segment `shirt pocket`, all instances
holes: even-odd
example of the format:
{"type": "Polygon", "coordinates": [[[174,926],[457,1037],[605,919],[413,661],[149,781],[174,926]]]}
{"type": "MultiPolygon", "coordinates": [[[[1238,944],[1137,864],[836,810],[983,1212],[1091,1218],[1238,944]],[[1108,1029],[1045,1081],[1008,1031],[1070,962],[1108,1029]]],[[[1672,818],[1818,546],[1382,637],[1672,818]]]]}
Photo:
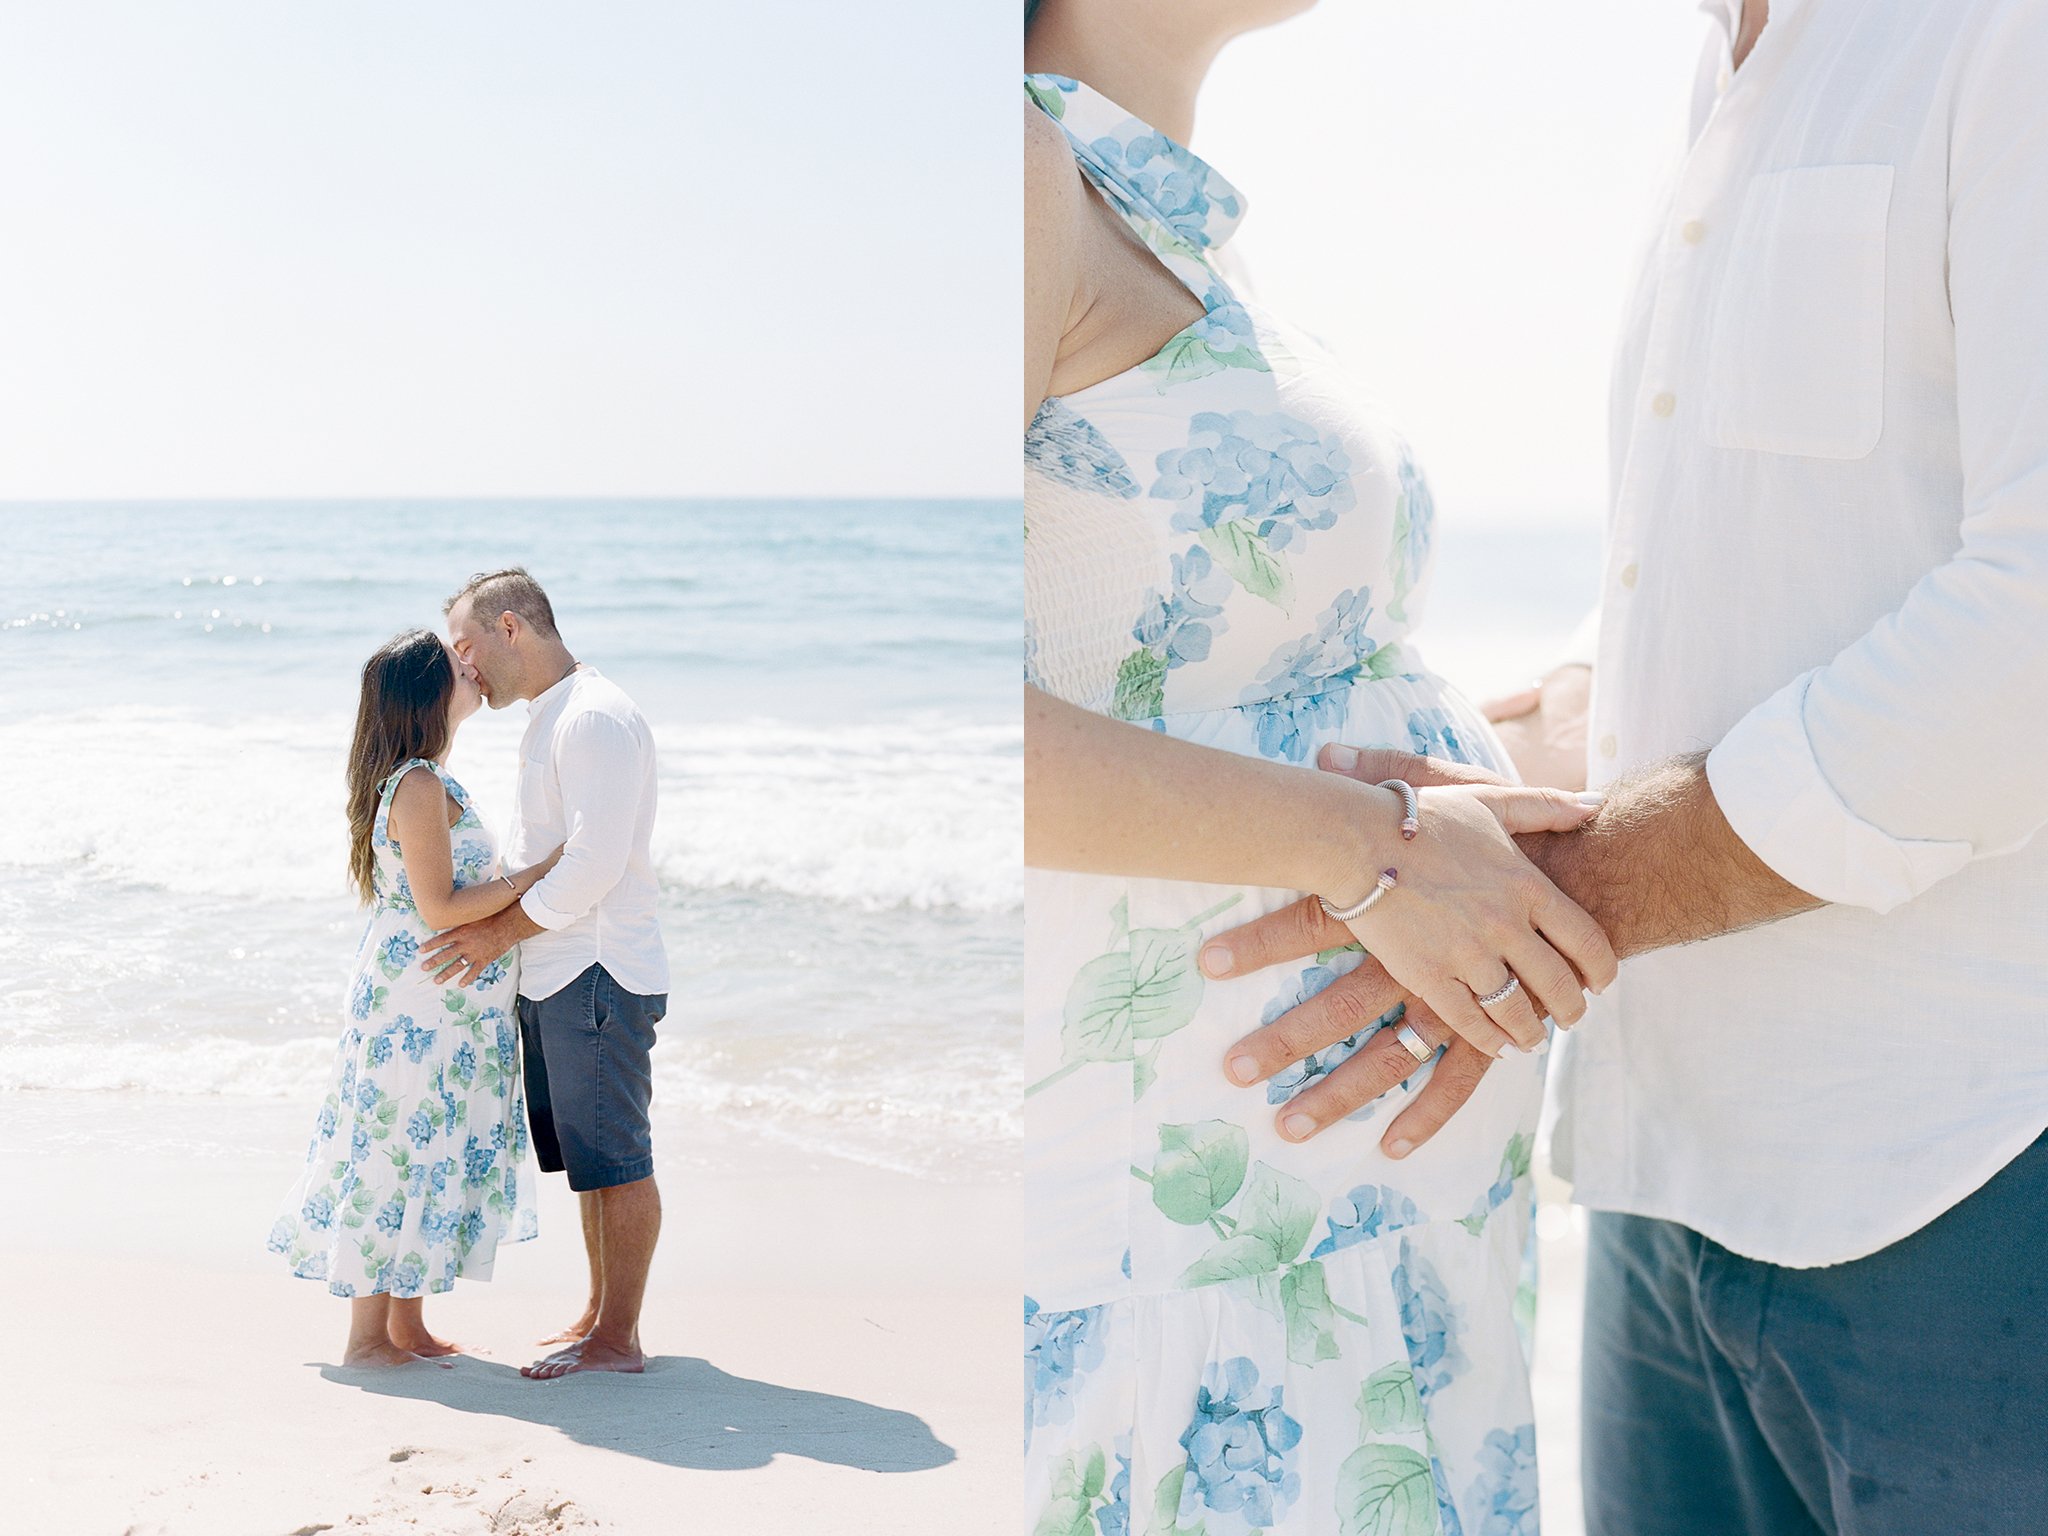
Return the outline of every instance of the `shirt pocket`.
{"type": "Polygon", "coordinates": [[[1757,176],[1750,184],[1736,229],[1710,336],[1703,432],[1708,443],[1729,449],[1833,459],[1860,459],[1875,450],[1883,431],[1888,218],[1894,173],[1889,165],[1839,165],[1793,169],[1757,176]]]}

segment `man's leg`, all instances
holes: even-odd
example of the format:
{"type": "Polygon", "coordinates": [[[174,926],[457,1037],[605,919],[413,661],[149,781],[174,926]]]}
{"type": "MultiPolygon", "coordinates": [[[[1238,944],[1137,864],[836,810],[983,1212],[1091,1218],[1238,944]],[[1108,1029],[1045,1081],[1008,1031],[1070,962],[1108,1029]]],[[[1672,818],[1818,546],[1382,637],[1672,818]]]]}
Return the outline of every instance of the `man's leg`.
{"type": "Polygon", "coordinates": [[[602,1220],[601,1191],[586,1191],[578,1195],[579,1212],[589,1272],[589,1298],[583,1312],[575,1322],[560,1331],[536,1342],[543,1345],[572,1343],[587,1337],[596,1322],[603,1296],[603,1287],[600,1232],[602,1220]]]}
{"type": "Polygon", "coordinates": [[[1868,1258],[1816,1270],[1776,1270],[1760,1337],[1762,1369],[1750,1392],[1756,1411],[1789,1468],[1808,1466],[1841,1536],[2009,1536],[2048,1530],[2048,1458],[2041,1450],[2042,1425],[2048,1424],[2048,1252],[2042,1241],[2042,1212],[2048,1209],[2048,1137],[2043,1137],[1968,1198],[1918,1232],[1868,1258]]]}
{"type": "Polygon", "coordinates": [[[1741,1378],[1750,1363],[1725,1349],[1733,1323],[1752,1302],[1710,1274],[1703,1294],[1703,1267],[1712,1245],[1678,1224],[1610,1213],[1594,1213],[1589,1244],[1582,1371],[1582,1476],[1587,1536],[1822,1536],[1823,1530],[1786,1476],[1749,1412],[1741,1378]]]}
{"type": "Polygon", "coordinates": [[[638,1324],[651,1263],[661,1224],[661,1202],[655,1178],[651,1177],[599,1191],[603,1204],[603,1302],[588,1342],[638,1362],[640,1355],[638,1324]]]}
{"type": "Polygon", "coordinates": [[[595,1208],[594,1297],[597,1312],[588,1334],[521,1371],[530,1378],[550,1379],[581,1370],[639,1371],[644,1367],[637,1329],[661,1215],[651,1147],[651,1050],[666,998],[624,993],[602,967],[595,967],[573,986],[578,1008],[574,1017],[565,1012],[550,1047],[574,1028],[579,1069],[575,1090],[576,1113],[568,1114],[559,1055],[551,1051],[558,1126],[571,1183],[586,1203],[586,1238],[591,1235],[589,1211],[595,1208]]]}

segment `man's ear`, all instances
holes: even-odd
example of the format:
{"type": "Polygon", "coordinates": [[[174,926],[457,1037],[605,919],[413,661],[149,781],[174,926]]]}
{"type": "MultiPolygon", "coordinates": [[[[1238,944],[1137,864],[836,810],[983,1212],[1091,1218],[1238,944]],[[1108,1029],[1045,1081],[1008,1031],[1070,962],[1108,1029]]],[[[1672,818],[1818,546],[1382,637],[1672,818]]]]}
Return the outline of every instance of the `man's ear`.
{"type": "Polygon", "coordinates": [[[499,625],[507,644],[516,643],[523,625],[519,615],[508,610],[500,614],[499,625]]]}

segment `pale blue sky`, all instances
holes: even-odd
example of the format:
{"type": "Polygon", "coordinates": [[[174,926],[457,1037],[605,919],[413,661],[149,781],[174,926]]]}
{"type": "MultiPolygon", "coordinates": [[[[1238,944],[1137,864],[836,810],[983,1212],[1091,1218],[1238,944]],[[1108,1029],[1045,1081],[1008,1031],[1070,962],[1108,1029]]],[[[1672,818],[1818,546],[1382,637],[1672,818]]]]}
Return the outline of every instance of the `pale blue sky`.
{"type": "Polygon", "coordinates": [[[339,0],[0,1],[0,497],[571,494],[1010,495],[1018,484],[1017,12],[1006,0],[601,0],[339,0]]]}
{"type": "Polygon", "coordinates": [[[1607,497],[1607,400],[1610,360],[1626,292],[1664,180],[1680,154],[1696,64],[1710,27],[1693,0],[1577,0],[1568,6],[1515,0],[1326,0],[1308,15],[1233,43],[1203,94],[1194,145],[1245,191],[1251,207],[1238,242],[1262,299],[1323,337],[1352,366],[1419,450],[1447,525],[1507,519],[1598,523],[1607,497]]]}

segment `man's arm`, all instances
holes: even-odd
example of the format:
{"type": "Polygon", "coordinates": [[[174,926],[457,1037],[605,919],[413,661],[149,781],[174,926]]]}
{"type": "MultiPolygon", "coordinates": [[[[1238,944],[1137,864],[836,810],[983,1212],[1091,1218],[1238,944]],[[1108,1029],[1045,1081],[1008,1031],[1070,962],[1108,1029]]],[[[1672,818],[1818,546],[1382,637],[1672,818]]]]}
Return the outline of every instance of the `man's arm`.
{"type": "Polygon", "coordinates": [[[1948,299],[1953,328],[1962,484],[1956,552],[1915,584],[1899,606],[1826,664],[1796,679],[1734,726],[1706,763],[1715,796],[1738,836],[1785,879],[1829,900],[1889,912],[1972,862],[2022,846],[2048,821],[2048,288],[2040,280],[2040,254],[2048,245],[2048,117],[2039,108],[2041,81],[2048,78],[2048,9],[2008,2],[1970,42],[1950,134],[1948,299]]]}
{"type": "Polygon", "coordinates": [[[1781,877],[1738,837],[1717,802],[1701,755],[1665,761],[1610,787],[1598,817],[1578,834],[1529,834],[1517,839],[1532,861],[1600,923],[1622,958],[1764,924],[1825,904],[1781,877]]]}
{"type": "MultiPolygon", "coordinates": [[[[1579,833],[1525,835],[1517,839],[1533,861],[1605,928],[1618,955],[1629,956],[1766,923],[1824,904],[1783,880],[1742,843],[1721,814],[1698,757],[1669,760],[1610,787],[1598,817],[1579,833]]],[[[1448,1046],[1424,1087],[1387,1128],[1381,1143],[1391,1156],[1403,1156],[1434,1134],[1467,1100],[1492,1062],[1442,1025],[1369,957],[1355,970],[1229,1049],[1226,1072],[1247,1086],[1370,1026],[1398,1005],[1426,1042],[1448,1046]]],[[[1279,1129],[1291,1140],[1307,1140],[1415,1074],[1416,1063],[1405,1047],[1386,1031],[1280,1108],[1279,1129]]],[[[1201,966],[1211,977],[1235,976],[1346,945],[1348,931],[1330,921],[1311,898],[1220,936],[1201,950],[1201,966]]],[[[1373,782],[1395,776],[1414,782],[1472,782],[1488,777],[1478,770],[1394,752],[1330,747],[1319,759],[1324,769],[1373,782]]]]}
{"type": "Polygon", "coordinates": [[[633,852],[636,790],[646,772],[641,742],[629,726],[606,715],[584,712],[570,721],[556,744],[555,759],[565,820],[565,837],[560,862],[520,902],[521,911],[540,929],[557,930],[583,918],[619,883],[633,852]]]}
{"type": "Polygon", "coordinates": [[[564,809],[566,836],[559,862],[517,902],[492,917],[438,934],[423,950],[422,967],[442,982],[468,986],[487,965],[527,937],[568,926],[590,912],[619,881],[631,856],[633,840],[633,799],[620,793],[620,785],[638,785],[644,769],[641,744],[628,727],[606,716],[583,713],[570,722],[556,746],[555,759],[564,809]]]}

